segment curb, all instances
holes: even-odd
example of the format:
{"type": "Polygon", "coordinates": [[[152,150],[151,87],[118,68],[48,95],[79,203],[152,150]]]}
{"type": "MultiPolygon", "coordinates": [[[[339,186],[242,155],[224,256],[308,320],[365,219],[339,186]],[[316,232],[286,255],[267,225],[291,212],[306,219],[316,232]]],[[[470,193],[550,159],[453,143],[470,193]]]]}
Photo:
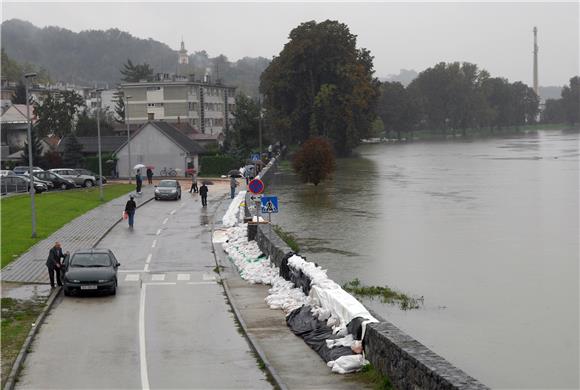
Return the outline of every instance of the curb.
{"type": "MultiPolygon", "coordinates": [[[[253,336],[249,334],[247,326],[241,315],[241,314],[235,305],[228,284],[227,279],[221,278],[222,286],[228,299],[228,302],[234,313],[234,315],[239,323],[250,346],[260,358],[264,364],[265,368],[271,376],[277,387],[281,390],[288,390],[288,388],[271,363],[270,363],[265,354],[253,336]]],[[[219,270],[220,263],[219,262],[216,253],[216,249],[213,240],[214,224],[212,219],[211,238],[211,245],[215,263],[219,270]]],[[[217,272],[221,275],[221,273],[217,272]]]]}
{"type": "MultiPolygon", "coordinates": [[[[5,390],[14,390],[18,376],[24,363],[30,347],[37,333],[49,311],[51,310],[57,297],[63,288],[60,286],[51,293],[44,309],[38,316],[34,327],[30,330],[24,343],[21,348],[17,357],[13,365],[7,380],[3,388],[5,390]]],[[[93,246],[94,249],[103,239],[118,223],[122,221],[120,217],[117,221],[112,224],[96,242],[93,246]]],[[[153,197],[141,203],[137,207],[137,209],[155,199],[153,197]]]]}
{"type": "Polygon", "coordinates": [[[46,306],[37,318],[35,325],[31,328],[23,345],[13,365],[5,385],[4,386],[4,390],[13,390],[16,384],[20,372],[34,338],[53,305],[58,295],[60,294],[62,287],[58,286],[50,295],[46,306]]]}

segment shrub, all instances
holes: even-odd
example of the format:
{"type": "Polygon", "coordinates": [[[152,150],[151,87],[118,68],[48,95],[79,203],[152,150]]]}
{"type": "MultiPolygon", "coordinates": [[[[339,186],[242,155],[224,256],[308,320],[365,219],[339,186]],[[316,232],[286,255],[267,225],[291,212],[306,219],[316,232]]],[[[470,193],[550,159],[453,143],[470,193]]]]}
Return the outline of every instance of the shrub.
{"type": "Polygon", "coordinates": [[[292,163],[293,169],[301,178],[304,183],[312,183],[316,186],[322,181],[329,177],[335,168],[335,157],[333,149],[328,139],[321,137],[315,137],[307,140],[295,154],[292,163]]]}
{"type": "Polygon", "coordinates": [[[227,156],[202,156],[200,163],[200,174],[205,176],[216,175],[223,175],[227,174],[230,170],[238,168],[236,160],[234,158],[227,156]]]}

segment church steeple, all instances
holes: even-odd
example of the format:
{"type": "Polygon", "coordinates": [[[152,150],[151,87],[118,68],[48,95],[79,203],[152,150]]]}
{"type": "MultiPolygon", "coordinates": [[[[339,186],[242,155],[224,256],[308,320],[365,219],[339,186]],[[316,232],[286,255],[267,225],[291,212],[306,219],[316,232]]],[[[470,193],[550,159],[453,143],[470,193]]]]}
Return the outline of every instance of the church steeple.
{"type": "Polygon", "coordinates": [[[184,44],[183,38],[182,38],[179,52],[178,63],[180,65],[187,65],[188,63],[188,58],[187,51],[184,44]]]}

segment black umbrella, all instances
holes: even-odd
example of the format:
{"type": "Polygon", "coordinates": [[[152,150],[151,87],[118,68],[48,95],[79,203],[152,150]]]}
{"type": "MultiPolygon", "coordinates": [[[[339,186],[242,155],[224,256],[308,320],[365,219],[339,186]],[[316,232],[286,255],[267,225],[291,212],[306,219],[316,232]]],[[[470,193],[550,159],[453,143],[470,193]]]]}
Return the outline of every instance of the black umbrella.
{"type": "Polygon", "coordinates": [[[237,178],[241,178],[242,176],[239,170],[230,170],[228,174],[228,176],[237,178]]]}

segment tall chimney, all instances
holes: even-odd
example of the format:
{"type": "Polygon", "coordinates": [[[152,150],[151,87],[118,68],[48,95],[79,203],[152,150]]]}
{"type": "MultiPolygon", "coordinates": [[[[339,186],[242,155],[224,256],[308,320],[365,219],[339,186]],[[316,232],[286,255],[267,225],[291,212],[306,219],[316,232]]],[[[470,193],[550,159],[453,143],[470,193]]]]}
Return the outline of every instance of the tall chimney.
{"type": "Polygon", "coordinates": [[[534,47],[533,74],[533,89],[537,96],[539,96],[538,83],[538,55],[537,34],[537,29],[536,25],[533,29],[534,39],[534,47]]]}

